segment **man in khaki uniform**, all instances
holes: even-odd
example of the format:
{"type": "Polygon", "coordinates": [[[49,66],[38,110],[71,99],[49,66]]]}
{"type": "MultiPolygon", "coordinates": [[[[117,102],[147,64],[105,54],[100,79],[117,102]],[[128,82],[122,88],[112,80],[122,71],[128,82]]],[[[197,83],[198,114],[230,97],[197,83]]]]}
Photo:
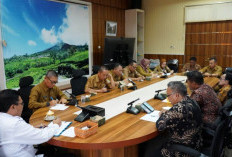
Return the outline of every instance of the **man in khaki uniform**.
{"type": "Polygon", "coordinates": [[[88,80],[85,87],[85,92],[93,93],[96,92],[107,92],[107,88],[113,88],[115,87],[115,83],[112,76],[109,72],[107,68],[103,66],[102,65],[98,71],[98,73],[88,78],[88,80]]]}
{"type": "Polygon", "coordinates": [[[125,77],[123,73],[123,69],[121,65],[117,63],[114,65],[114,66],[113,70],[110,71],[111,75],[112,75],[113,79],[115,82],[115,86],[118,86],[119,82],[122,81],[124,81],[127,85],[128,81],[126,77],[125,77]]]}
{"type": "Polygon", "coordinates": [[[136,71],[137,65],[138,64],[134,61],[131,61],[128,66],[127,66],[123,69],[123,73],[126,78],[129,78],[134,81],[138,81],[146,78],[140,74],[136,71]]]}
{"type": "Polygon", "coordinates": [[[195,71],[199,71],[201,68],[202,67],[198,64],[196,64],[197,59],[195,58],[197,57],[191,57],[190,59],[190,63],[186,63],[183,68],[182,71],[183,72],[195,71]]]}
{"type": "Polygon", "coordinates": [[[28,107],[34,111],[40,108],[48,106],[53,106],[57,104],[57,103],[61,103],[63,104],[67,102],[67,98],[66,95],[54,84],[58,83],[58,75],[55,71],[51,70],[49,70],[46,75],[43,81],[39,84],[32,88],[29,98],[29,102],[28,107]]]}
{"type": "Polygon", "coordinates": [[[209,62],[209,66],[207,66],[200,70],[200,72],[204,75],[202,76],[211,77],[220,77],[222,73],[222,69],[221,67],[217,65],[217,61],[216,58],[212,57],[213,58],[210,58],[209,62]]]}
{"type": "Polygon", "coordinates": [[[231,89],[232,81],[232,74],[228,73],[227,74],[223,74],[221,77],[219,82],[217,86],[214,88],[217,93],[217,95],[219,99],[222,103],[223,105],[225,101],[226,100],[228,91],[231,89]]]}

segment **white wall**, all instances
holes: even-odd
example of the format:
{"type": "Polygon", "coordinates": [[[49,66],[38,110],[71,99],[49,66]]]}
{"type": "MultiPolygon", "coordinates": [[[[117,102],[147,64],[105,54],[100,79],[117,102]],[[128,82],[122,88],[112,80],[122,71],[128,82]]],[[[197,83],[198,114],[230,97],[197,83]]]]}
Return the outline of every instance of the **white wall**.
{"type": "Polygon", "coordinates": [[[194,5],[210,4],[214,3],[223,2],[232,2],[232,0],[176,0],[142,0],[142,7],[145,11],[145,54],[184,54],[185,46],[185,30],[184,17],[185,11],[184,13],[185,6],[194,5]]]}

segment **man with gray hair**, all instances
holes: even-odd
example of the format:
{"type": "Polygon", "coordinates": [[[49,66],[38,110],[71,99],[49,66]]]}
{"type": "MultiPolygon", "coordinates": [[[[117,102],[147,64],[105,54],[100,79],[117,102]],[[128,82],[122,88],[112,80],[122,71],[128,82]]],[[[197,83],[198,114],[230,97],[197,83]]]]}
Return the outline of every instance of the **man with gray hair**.
{"type": "Polygon", "coordinates": [[[201,144],[201,111],[198,105],[194,100],[190,99],[187,95],[187,89],[185,85],[179,81],[173,81],[168,83],[167,93],[167,97],[173,106],[171,109],[167,110],[162,110],[160,113],[160,117],[156,123],[156,126],[159,131],[162,131],[167,130],[169,135],[170,135],[165,144],[161,149],[161,154],[159,155],[166,156],[175,156],[176,154],[180,154],[184,156],[188,156],[186,154],[174,151],[169,149],[169,146],[173,144],[182,144],[186,146],[191,147],[199,151],[201,144]]]}
{"type": "Polygon", "coordinates": [[[58,83],[58,74],[53,70],[49,70],[46,75],[43,81],[44,82],[42,82],[34,87],[32,89],[30,94],[28,107],[34,111],[42,107],[54,106],[55,105],[58,103],[62,103],[63,104],[67,102],[67,98],[66,95],[54,84],[58,83]]]}

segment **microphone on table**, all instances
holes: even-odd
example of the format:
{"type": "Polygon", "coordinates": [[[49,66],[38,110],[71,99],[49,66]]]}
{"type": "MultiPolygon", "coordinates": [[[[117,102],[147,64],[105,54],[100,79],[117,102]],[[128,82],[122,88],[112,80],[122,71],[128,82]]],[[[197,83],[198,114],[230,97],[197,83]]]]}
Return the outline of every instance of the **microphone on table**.
{"type": "Polygon", "coordinates": [[[133,82],[131,78],[128,78],[128,82],[129,81],[134,85],[128,89],[131,89],[136,90],[137,88],[136,83],[134,81],[133,82]]]}
{"type": "Polygon", "coordinates": [[[78,103],[78,101],[75,95],[67,91],[64,91],[70,95],[71,99],[68,99],[69,103],[68,101],[67,105],[71,105],[76,106],[78,103]]]}
{"type": "Polygon", "coordinates": [[[129,106],[126,111],[128,113],[135,114],[135,115],[139,113],[140,111],[136,108],[132,106],[134,102],[138,101],[139,99],[138,97],[138,99],[131,101],[133,102],[128,103],[128,107],[129,106]]]}
{"type": "Polygon", "coordinates": [[[161,91],[165,91],[167,89],[162,89],[154,91],[158,93],[156,95],[155,93],[154,99],[163,100],[167,98],[166,94],[160,94],[161,91]]]}

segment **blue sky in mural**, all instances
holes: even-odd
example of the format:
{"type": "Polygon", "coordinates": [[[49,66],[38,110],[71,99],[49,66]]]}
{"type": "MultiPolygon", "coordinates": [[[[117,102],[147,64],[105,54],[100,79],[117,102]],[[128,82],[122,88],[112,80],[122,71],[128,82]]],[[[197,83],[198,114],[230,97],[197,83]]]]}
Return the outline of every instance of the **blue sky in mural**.
{"type": "Polygon", "coordinates": [[[8,58],[14,55],[19,55],[30,54],[44,50],[62,41],[63,42],[74,45],[81,45],[89,43],[89,22],[88,7],[81,5],[72,5],[50,1],[44,0],[1,0],[1,7],[0,5],[1,12],[2,34],[2,40],[5,40],[7,43],[7,47],[3,48],[4,58],[8,58]]]}

